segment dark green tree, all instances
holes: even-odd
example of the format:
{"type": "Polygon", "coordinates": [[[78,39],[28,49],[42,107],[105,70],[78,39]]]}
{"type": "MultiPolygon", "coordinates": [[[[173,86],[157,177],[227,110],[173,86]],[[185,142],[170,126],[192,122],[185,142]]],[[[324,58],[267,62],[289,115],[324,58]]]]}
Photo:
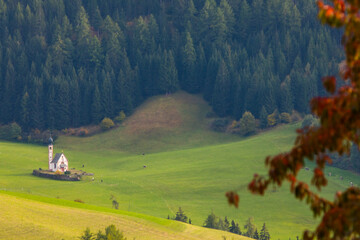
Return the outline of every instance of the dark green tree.
{"type": "Polygon", "coordinates": [[[259,240],[270,240],[270,235],[265,223],[264,223],[260,232],[259,240]]]}
{"type": "Polygon", "coordinates": [[[70,119],[70,92],[69,83],[67,82],[65,77],[60,75],[55,78],[55,98],[54,111],[56,114],[54,123],[56,128],[60,130],[66,128],[71,125],[70,124],[71,120],[70,119]]]}
{"type": "Polygon", "coordinates": [[[268,119],[268,113],[263,105],[261,109],[259,116],[261,129],[262,128],[263,128],[267,127],[268,123],[267,117],[268,119]]]}
{"type": "Polygon", "coordinates": [[[29,127],[30,113],[29,104],[30,106],[29,95],[27,91],[26,90],[22,98],[21,103],[21,122],[20,122],[23,127],[24,131],[25,130],[29,127]]]}
{"type": "Polygon", "coordinates": [[[222,230],[229,231],[230,226],[230,222],[228,221],[227,216],[225,216],[224,223],[224,229],[222,230]]]}
{"type": "Polygon", "coordinates": [[[234,220],[233,221],[232,219],[231,224],[229,228],[229,231],[233,233],[241,235],[241,234],[240,228],[237,222],[236,224],[234,220]]]}
{"type": "Polygon", "coordinates": [[[101,76],[102,81],[101,92],[101,103],[103,111],[103,116],[109,117],[113,117],[114,113],[113,107],[114,109],[113,96],[113,89],[111,79],[109,73],[105,73],[105,71],[102,71],[101,76]]]}
{"type": "Polygon", "coordinates": [[[86,228],[86,229],[83,234],[80,238],[82,240],[94,240],[95,238],[94,234],[92,232],[91,234],[90,228],[86,228]]]}
{"type": "Polygon", "coordinates": [[[214,111],[218,113],[218,115],[222,117],[227,115],[228,114],[229,114],[232,109],[230,91],[231,93],[231,85],[229,72],[224,61],[222,60],[221,60],[219,68],[217,75],[213,93],[212,96],[212,104],[214,111]]]}
{"type": "Polygon", "coordinates": [[[188,220],[188,218],[184,212],[181,208],[180,206],[178,211],[178,213],[177,211],[175,218],[173,219],[178,221],[185,222],[185,224],[188,220]]]}
{"type": "Polygon", "coordinates": [[[256,237],[255,236],[255,232],[257,232],[257,229],[254,223],[253,222],[253,218],[248,218],[248,219],[245,224],[244,227],[245,230],[246,228],[245,236],[252,238],[256,237]]]}
{"type": "Polygon", "coordinates": [[[162,93],[173,93],[178,90],[179,86],[178,77],[177,67],[176,69],[175,61],[171,50],[169,52],[165,50],[163,54],[163,55],[159,70],[159,78],[158,82],[159,92],[162,93]]]}
{"type": "Polygon", "coordinates": [[[182,84],[183,88],[184,88],[190,92],[198,92],[200,88],[199,79],[197,79],[195,74],[196,60],[197,57],[193,43],[193,41],[189,32],[188,33],[187,31],[186,36],[185,44],[182,51],[182,84]]]}
{"type": "Polygon", "coordinates": [[[91,113],[92,121],[95,123],[99,123],[102,119],[103,118],[102,111],[101,98],[99,89],[97,85],[96,84],[93,94],[91,109],[91,113]]]}
{"type": "Polygon", "coordinates": [[[217,227],[217,218],[213,212],[209,215],[208,216],[204,223],[204,227],[216,229],[217,227]]]}

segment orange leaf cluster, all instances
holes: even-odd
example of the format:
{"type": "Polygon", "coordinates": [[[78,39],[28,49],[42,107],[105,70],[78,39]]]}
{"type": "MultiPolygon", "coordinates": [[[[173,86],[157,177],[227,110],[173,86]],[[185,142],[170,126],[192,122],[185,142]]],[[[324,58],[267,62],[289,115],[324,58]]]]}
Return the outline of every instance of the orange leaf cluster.
{"type": "MultiPolygon", "coordinates": [[[[297,131],[298,135],[291,151],[267,158],[265,163],[268,169],[268,176],[264,177],[255,175],[248,187],[254,193],[262,195],[270,184],[281,186],[283,181],[288,181],[291,185],[290,190],[297,199],[305,200],[316,218],[322,216],[322,220],[314,232],[305,231],[303,239],[360,239],[360,188],[351,187],[342,193],[337,193],[333,202],[320,197],[309,189],[307,184],[298,180],[297,175],[304,166],[304,160],[308,159],[317,162],[311,182],[318,190],[327,185],[327,180],[323,171],[326,162],[331,163],[331,159],[325,154],[329,152],[349,153],[351,143],[360,145],[359,131],[360,125],[360,0],[332,0],[332,5],[327,5],[322,1],[318,1],[319,17],[322,23],[335,27],[345,27],[343,42],[347,59],[341,64],[340,71],[341,76],[348,83],[343,87],[336,89],[336,77],[325,77],[323,81],[324,87],[331,95],[327,97],[316,97],[311,102],[312,112],[320,118],[320,127],[308,127],[297,131]]],[[[238,195],[232,191],[226,195],[230,204],[238,205],[238,195]]]]}

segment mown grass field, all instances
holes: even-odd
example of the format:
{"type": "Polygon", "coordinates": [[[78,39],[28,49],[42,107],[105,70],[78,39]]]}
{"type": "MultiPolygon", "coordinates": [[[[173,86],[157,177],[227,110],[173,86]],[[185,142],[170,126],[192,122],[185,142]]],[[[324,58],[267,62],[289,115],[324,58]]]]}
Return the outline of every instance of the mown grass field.
{"type": "MultiPolygon", "coordinates": [[[[261,134],[244,139],[231,135],[212,132],[207,127],[209,119],[204,118],[210,108],[198,97],[182,93],[153,98],[142,106],[125,122],[123,126],[111,131],[87,138],[62,137],[54,144],[55,152],[64,151],[72,167],[81,169],[85,165],[84,170],[95,173],[95,181],[73,182],[62,182],[34,177],[31,173],[33,168],[47,168],[47,147],[4,142],[0,142],[0,190],[28,193],[32,195],[69,200],[82,199],[85,203],[111,209],[111,196],[115,197],[119,203],[119,209],[162,218],[175,215],[178,207],[182,208],[195,225],[202,225],[206,217],[212,211],[217,215],[222,217],[226,216],[239,222],[242,230],[246,219],[253,216],[258,229],[265,221],[273,239],[294,239],[299,236],[304,228],[312,228],[316,222],[305,204],[295,200],[289,192],[289,187],[285,185],[275,191],[271,190],[263,197],[251,195],[246,188],[254,173],[264,173],[264,157],[288,150],[293,142],[298,124],[283,126],[261,134]],[[237,190],[241,196],[239,210],[228,206],[224,195],[227,190],[237,190]]],[[[321,192],[324,197],[333,198],[335,192],[349,186],[350,181],[360,185],[360,177],[350,172],[331,168],[326,169],[332,172],[328,187],[321,192]],[[344,180],[340,181],[339,176],[343,176],[344,180]]],[[[310,182],[311,171],[302,170],[301,177],[310,182]]],[[[85,228],[86,222],[78,228],[85,228]]],[[[110,220],[105,225],[111,224],[110,220]]]]}

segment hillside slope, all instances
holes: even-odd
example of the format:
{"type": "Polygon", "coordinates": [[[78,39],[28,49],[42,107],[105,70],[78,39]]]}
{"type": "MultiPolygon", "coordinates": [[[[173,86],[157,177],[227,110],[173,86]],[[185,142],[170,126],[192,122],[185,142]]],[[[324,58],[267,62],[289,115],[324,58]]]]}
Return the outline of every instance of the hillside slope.
{"type": "Polygon", "coordinates": [[[224,237],[236,240],[249,239],[245,237],[225,232],[199,227],[170,220],[156,218],[139,214],[135,214],[112,210],[112,213],[101,212],[99,207],[96,211],[85,209],[94,207],[58,200],[56,204],[65,204],[73,207],[70,207],[40,202],[23,198],[27,195],[21,195],[22,197],[5,194],[0,191],[0,239],[9,240],[15,239],[42,240],[76,239],[81,236],[85,228],[90,227],[93,233],[103,229],[107,226],[114,223],[124,234],[129,239],[141,239],[148,240],[152,239],[161,240],[196,240],[207,239],[220,240],[224,237]]]}
{"type": "Polygon", "coordinates": [[[62,136],[56,141],[56,145],[61,148],[74,149],[74,150],[81,149],[90,151],[95,150],[114,150],[129,153],[145,153],[184,149],[229,142],[242,139],[234,135],[214,132],[209,129],[211,119],[206,118],[206,114],[211,111],[211,107],[204,101],[200,95],[193,95],[180,91],[178,93],[153,97],[148,100],[142,105],[125,121],[121,127],[93,136],[86,138],[62,136]]]}

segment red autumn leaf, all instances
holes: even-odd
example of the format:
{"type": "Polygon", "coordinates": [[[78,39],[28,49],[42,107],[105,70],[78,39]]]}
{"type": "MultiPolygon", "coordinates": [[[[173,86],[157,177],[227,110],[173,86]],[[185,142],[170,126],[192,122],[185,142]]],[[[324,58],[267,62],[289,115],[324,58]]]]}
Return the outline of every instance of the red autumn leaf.
{"type": "Polygon", "coordinates": [[[229,192],[228,193],[227,191],[226,196],[228,200],[229,205],[233,205],[237,208],[238,208],[239,202],[239,198],[238,194],[232,191],[229,192]]]}
{"type": "Polygon", "coordinates": [[[336,81],[335,77],[331,76],[329,77],[325,77],[322,79],[323,83],[324,86],[327,91],[332,94],[335,92],[336,88],[336,81]]]}

